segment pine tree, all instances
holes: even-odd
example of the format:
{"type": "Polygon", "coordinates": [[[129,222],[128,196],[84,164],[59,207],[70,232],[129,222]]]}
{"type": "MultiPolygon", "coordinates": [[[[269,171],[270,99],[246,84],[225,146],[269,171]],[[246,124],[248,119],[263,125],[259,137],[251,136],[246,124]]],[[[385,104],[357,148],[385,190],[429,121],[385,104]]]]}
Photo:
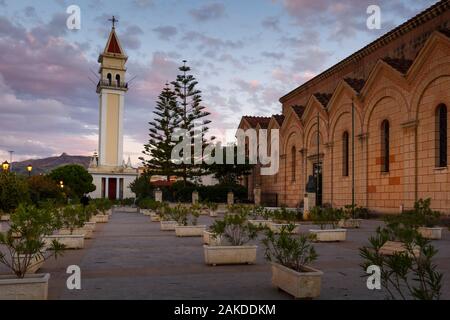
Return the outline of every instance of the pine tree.
{"type": "Polygon", "coordinates": [[[149,160],[142,157],[138,158],[142,160],[145,167],[146,174],[150,176],[157,175],[165,176],[169,180],[171,176],[176,175],[177,169],[176,165],[172,163],[171,158],[172,150],[175,144],[172,140],[172,138],[174,131],[179,125],[180,119],[177,113],[177,104],[175,92],[169,88],[169,84],[166,84],[166,86],[158,97],[157,105],[153,112],[155,116],[153,121],[148,122],[150,123],[149,134],[150,138],[148,143],[144,145],[143,155],[149,156],[149,160]]]}
{"type": "MultiPolygon", "coordinates": [[[[203,164],[195,164],[195,159],[201,155],[195,155],[194,150],[194,140],[199,138],[202,145],[202,155],[204,148],[209,144],[206,140],[205,135],[209,129],[207,126],[211,121],[205,118],[211,114],[205,110],[205,107],[201,105],[202,100],[201,95],[201,91],[196,88],[198,83],[195,77],[189,73],[190,67],[186,65],[186,60],[183,60],[183,65],[178,70],[182,73],[177,76],[176,81],[172,82],[178,101],[177,108],[180,119],[179,129],[186,130],[190,138],[191,154],[191,162],[188,164],[180,164],[180,175],[186,184],[187,179],[196,179],[208,173],[207,167],[203,164]]],[[[215,138],[211,137],[212,141],[215,138]]]]}

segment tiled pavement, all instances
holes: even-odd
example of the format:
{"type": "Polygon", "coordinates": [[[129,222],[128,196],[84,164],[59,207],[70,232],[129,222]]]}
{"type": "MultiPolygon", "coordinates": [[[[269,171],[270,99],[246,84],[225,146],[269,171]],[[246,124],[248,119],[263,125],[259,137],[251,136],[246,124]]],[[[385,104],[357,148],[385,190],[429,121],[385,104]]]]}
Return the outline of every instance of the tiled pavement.
{"type": "MultiPolygon", "coordinates": [[[[98,224],[92,240],[86,240],[86,248],[82,250],[68,251],[60,259],[47,261],[40,272],[50,272],[49,299],[247,299],[291,299],[290,296],[272,287],[270,266],[264,261],[264,251],[261,244],[258,249],[258,259],[256,265],[222,266],[211,267],[204,264],[202,238],[177,238],[173,231],[159,231],[159,223],[150,222],[150,218],[137,213],[114,212],[108,224],[98,224]],[[69,275],[65,273],[67,266],[74,264],[80,266],[82,274],[82,290],[67,290],[65,281],[69,275]]],[[[359,266],[361,260],[358,254],[358,248],[367,242],[367,238],[380,222],[376,221],[364,221],[363,228],[348,231],[348,241],[341,243],[315,243],[320,259],[313,265],[323,271],[321,299],[383,299],[384,295],[379,291],[371,291],[366,288],[365,279],[361,277],[363,271],[359,266]]],[[[439,250],[437,262],[441,270],[447,272],[444,281],[443,298],[450,299],[450,291],[448,279],[450,272],[450,234],[446,229],[444,239],[434,243],[439,250]]],[[[199,224],[212,224],[213,218],[201,216],[199,224]]],[[[306,232],[311,226],[303,225],[301,231],[306,232]]]]}

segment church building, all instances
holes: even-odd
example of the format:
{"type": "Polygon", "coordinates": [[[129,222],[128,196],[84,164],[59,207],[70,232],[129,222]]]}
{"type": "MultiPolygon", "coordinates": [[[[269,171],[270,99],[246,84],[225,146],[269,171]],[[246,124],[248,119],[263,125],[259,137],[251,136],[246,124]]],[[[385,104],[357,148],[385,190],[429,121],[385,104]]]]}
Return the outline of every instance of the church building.
{"type": "Polygon", "coordinates": [[[97,92],[99,96],[99,135],[98,154],[95,154],[88,170],[93,177],[93,182],[96,186],[96,190],[89,195],[94,198],[108,198],[112,200],[135,197],[129,187],[130,183],[134,181],[138,175],[137,169],[132,167],[129,157],[126,164],[123,157],[123,123],[125,94],[128,89],[128,85],[125,81],[126,69],[125,65],[128,59],[120,43],[115,31],[115,23],[117,20],[113,17],[112,21],[113,25],[107,43],[103,52],[99,56],[98,61],[100,65],[99,71],[100,77],[97,87],[97,92]]]}
{"type": "Polygon", "coordinates": [[[239,129],[279,129],[280,134],[279,159],[280,168],[277,174],[269,176],[260,175],[261,166],[257,165],[243,183],[248,187],[249,199],[253,198],[255,188],[261,188],[261,202],[266,205],[297,207],[302,205],[308,181],[314,181],[316,202],[341,207],[352,203],[353,196],[356,204],[378,213],[396,213],[413,207],[415,201],[421,198],[431,198],[431,208],[450,215],[450,170],[449,166],[450,146],[449,114],[450,102],[450,0],[442,0],[280,98],[282,114],[267,116],[243,116],[239,125],[239,129]]]}

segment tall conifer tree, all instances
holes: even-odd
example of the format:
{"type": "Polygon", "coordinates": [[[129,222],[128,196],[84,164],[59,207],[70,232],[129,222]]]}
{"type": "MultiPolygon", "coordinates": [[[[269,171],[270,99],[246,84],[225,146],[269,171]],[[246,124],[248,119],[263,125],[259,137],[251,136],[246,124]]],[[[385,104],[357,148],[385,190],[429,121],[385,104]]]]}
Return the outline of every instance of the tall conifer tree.
{"type": "MultiPolygon", "coordinates": [[[[181,169],[179,174],[185,182],[189,179],[195,179],[208,173],[207,167],[203,164],[195,164],[195,159],[201,156],[194,153],[194,139],[199,138],[201,142],[201,149],[202,153],[207,144],[205,136],[209,128],[207,126],[211,121],[205,118],[211,114],[205,110],[205,107],[201,105],[202,100],[201,95],[201,91],[197,89],[198,82],[192,74],[189,75],[190,67],[186,65],[186,59],[183,64],[179,69],[180,73],[172,84],[177,97],[177,109],[180,120],[179,127],[187,131],[190,140],[191,154],[191,163],[180,165],[181,169]]],[[[215,138],[211,137],[212,141],[215,138]]]]}
{"type": "Polygon", "coordinates": [[[172,175],[177,175],[177,166],[171,160],[172,149],[176,143],[171,140],[175,129],[179,127],[180,123],[180,118],[178,115],[176,96],[175,92],[169,88],[169,84],[168,83],[159,96],[156,107],[153,112],[155,116],[153,121],[149,121],[149,134],[150,138],[148,143],[144,145],[144,149],[143,153],[150,158],[148,160],[143,157],[138,158],[143,161],[146,171],[149,176],[158,175],[165,176],[168,181],[172,175]]]}

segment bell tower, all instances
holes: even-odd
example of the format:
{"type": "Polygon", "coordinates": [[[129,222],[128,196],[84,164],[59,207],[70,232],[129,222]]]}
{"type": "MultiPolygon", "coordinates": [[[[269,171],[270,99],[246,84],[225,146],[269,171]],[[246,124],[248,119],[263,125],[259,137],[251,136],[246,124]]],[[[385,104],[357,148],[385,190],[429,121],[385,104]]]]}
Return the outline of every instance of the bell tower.
{"type": "Polygon", "coordinates": [[[112,23],[112,28],[105,47],[103,51],[99,56],[98,61],[100,65],[99,70],[100,78],[97,86],[96,91],[99,96],[99,130],[98,153],[94,155],[89,171],[93,177],[93,182],[96,186],[96,190],[90,195],[94,198],[108,198],[112,200],[135,197],[129,187],[130,183],[138,176],[137,169],[132,168],[130,159],[126,164],[123,158],[123,127],[124,105],[124,96],[128,89],[128,85],[125,80],[126,74],[126,63],[128,58],[125,53],[120,43],[115,30],[115,25],[118,20],[113,16],[110,20],[112,23]]]}
{"type": "Polygon", "coordinates": [[[128,86],[125,80],[126,69],[125,65],[128,58],[125,54],[116,34],[115,29],[116,18],[113,15],[112,22],[112,28],[106,45],[104,50],[99,56],[98,61],[100,65],[99,71],[100,79],[96,89],[99,96],[99,112],[100,116],[99,123],[99,157],[98,166],[118,167],[122,165],[123,159],[123,122],[124,94],[128,91],[128,86]]]}

